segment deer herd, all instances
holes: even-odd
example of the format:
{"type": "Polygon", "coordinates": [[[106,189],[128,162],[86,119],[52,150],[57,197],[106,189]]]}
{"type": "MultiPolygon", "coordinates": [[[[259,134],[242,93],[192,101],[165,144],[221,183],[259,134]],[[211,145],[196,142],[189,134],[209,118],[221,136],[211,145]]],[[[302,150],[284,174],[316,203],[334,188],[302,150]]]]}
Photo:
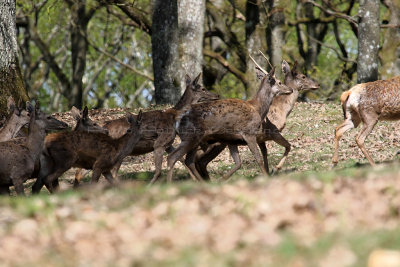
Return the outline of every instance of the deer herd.
{"type": "MultiPolygon", "coordinates": [[[[182,161],[190,175],[196,181],[210,180],[207,165],[227,147],[236,165],[221,179],[226,180],[242,166],[238,146],[247,145],[264,175],[269,175],[269,171],[266,141],[271,140],[284,147],[285,151],[275,170],[281,169],[291,149],[291,145],[281,134],[287,120],[301,91],[319,89],[319,84],[297,70],[296,63],[291,68],[286,61],[282,62],[283,83],[275,75],[273,66],[268,73],[251,57],[254,63],[256,74],[261,81],[257,92],[250,100],[230,99],[220,99],[218,95],[210,92],[199,83],[201,73],[193,80],[187,75],[185,76],[186,90],[177,104],[173,107],[165,110],[141,111],[136,115],[128,113],[124,118],[104,122],[100,127],[89,118],[87,106],[81,111],[73,107],[71,112],[77,124],[72,131],[60,131],[46,135],[47,130],[67,130],[68,124],[40,111],[40,104],[37,100],[34,107],[29,101],[24,109],[21,101],[16,105],[11,96],[7,101],[9,117],[1,123],[0,134],[0,194],[10,194],[10,186],[14,186],[17,195],[24,195],[24,183],[29,179],[36,179],[32,187],[32,193],[38,193],[44,185],[52,193],[58,189],[60,176],[72,167],[78,168],[75,175],[74,187],[78,187],[86,170],[92,170],[91,182],[96,184],[102,174],[112,185],[117,179],[118,171],[125,157],[140,155],[153,152],[155,169],[151,184],[157,181],[161,175],[163,155],[167,151],[167,181],[172,182],[174,167],[177,161],[182,161]],[[177,134],[181,142],[177,147],[172,147],[177,134]],[[23,126],[29,126],[27,135],[22,130],[23,126]]],[[[357,144],[371,165],[375,164],[364,145],[365,139],[379,120],[400,120],[400,76],[391,79],[359,84],[342,94],[340,98],[345,120],[335,131],[335,149],[332,161],[336,166],[338,159],[339,140],[345,132],[363,123],[362,129],[356,138],[357,144]]]]}

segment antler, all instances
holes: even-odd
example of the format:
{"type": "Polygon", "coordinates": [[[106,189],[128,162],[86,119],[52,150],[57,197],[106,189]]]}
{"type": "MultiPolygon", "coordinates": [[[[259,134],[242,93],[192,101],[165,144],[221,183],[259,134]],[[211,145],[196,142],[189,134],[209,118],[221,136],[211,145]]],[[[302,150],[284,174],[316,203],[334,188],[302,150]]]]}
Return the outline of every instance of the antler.
{"type": "Polygon", "coordinates": [[[259,51],[261,54],[267,61],[271,68],[271,69],[274,68],[270,62],[269,60],[260,49],[259,51]]]}
{"type": "Polygon", "coordinates": [[[255,58],[251,57],[250,53],[249,56],[250,58],[256,66],[265,74],[268,75],[268,72],[261,67],[254,59],[255,58]]]}

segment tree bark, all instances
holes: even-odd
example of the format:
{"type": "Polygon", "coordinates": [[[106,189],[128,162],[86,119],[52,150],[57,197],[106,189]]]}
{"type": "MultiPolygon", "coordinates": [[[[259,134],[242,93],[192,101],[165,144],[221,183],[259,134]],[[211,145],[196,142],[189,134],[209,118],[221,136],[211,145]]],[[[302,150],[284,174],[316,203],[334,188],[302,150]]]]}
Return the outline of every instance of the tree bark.
{"type": "MultiPolygon", "coordinates": [[[[269,19],[269,24],[267,28],[267,37],[268,53],[272,66],[280,66],[282,59],[282,49],[285,44],[285,21],[284,8],[290,4],[287,0],[275,0],[273,1],[268,1],[269,7],[268,6],[270,16],[269,19]]],[[[277,67],[276,70],[278,77],[281,75],[281,68],[277,67]]]]}
{"type": "Polygon", "coordinates": [[[360,18],[358,30],[358,48],[357,71],[357,82],[361,83],[378,80],[378,63],[379,41],[380,24],[379,19],[379,0],[360,0],[358,14],[360,18]]]}
{"type": "Polygon", "coordinates": [[[72,72],[72,76],[71,91],[68,98],[69,100],[69,107],[74,106],[82,110],[83,98],[83,83],[82,79],[85,72],[86,64],[86,56],[88,48],[88,45],[86,37],[87,35],[87,28],[90,17],[86,12],[86,1],[82,0],[80,1],[75,1],[71,6],[70,4],[72,22],[70,31],[71,37],[71,50],[72,72]]]}
{"type": "MultiPolygon", "coordinates": [[[[248,0],[246,4],[246,22],[245,26],[246,38],[246,45],[249,56],[250,55],[262,66],[267,66],[263,69],[268,69],[265,59],[260,55],[259,50],[264,51],[266,47],[266,32],[264,28],[265,16],[265,12],[260,9],[262,4],[260,0],[257,1],[253,0],[248,0]]],[[[247,57],[246,72],[246,76],[247,80],[246,89],[247,97],[254,95],[258,88],[259,83],[256,77],[255,72],[255,66],[252,62],[249,57],[247,57]]]]}
{"type": "MultiPolygon", "coordinates": [[[[385,30],[384,39],[383,45],[379,55],[382,63],[381,72],[381,78],[386,79],[390,78],[394,76],[400,75],[400,28],[389,28],[385,30]]],[[[385,0],[384,3],[390,11],[390,15],[389,24],[396,25],[400,25],[400,0],[385,0]]]]}
{"type": "Polygon", "coordinates": [[[180,50],[180,54],[181,72],[182,76],[180,80],[181,82],[181,93],[185,90],[186,86],[183,77],[183,75],[187,73],[191,76],[197,76],[198,73],[202,72],[203,59],[203,55],[202,51],[203,47],[204,27],[205,11],[205,0],[180,0],[178,8],[178,19],[180,50]]]}
{"type": "Polygon", "coordinates": [[[154,0],[153,7],[153,14],[152,33],[151,37],[152,41],[152,51],[154,76],[155,96],[156,104],[174,104],[180,99],[180,86],[179,63],[179,53],[178,49],[179,45],[178,26],[178,9],[177,0],[154,0]]]}
{"type": "Polygon", "coordinates": [[[4,116],[7,115],[7,99],[11,94],[14,98],[17,102],[21,97],[25,102],[28,98],[20,68],[18,58],[18,51],[16,31],[16,4],[15,0],[2,0],[0,3],[0,21],[1,19],[0,28],[0,116],[4,116]]]}

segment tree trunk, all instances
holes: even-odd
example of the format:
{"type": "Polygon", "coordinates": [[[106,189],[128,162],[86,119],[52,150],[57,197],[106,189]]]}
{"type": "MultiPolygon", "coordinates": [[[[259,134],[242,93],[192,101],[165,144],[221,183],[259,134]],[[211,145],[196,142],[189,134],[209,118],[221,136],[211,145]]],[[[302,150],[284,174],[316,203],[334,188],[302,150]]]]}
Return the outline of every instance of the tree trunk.
{"type": "Polygon", "coordinates": [[[205,0],[180,0],[178,8],[178,24],[179,30],[180,52],[180,60],[182,73],[181,82],[181,91],[183,92],[186,88],[183,76],[186,73],[191,76],[195,76],[202,71],[203,57],[202,49],[203,47],[204,25],[205,13],[205,0]]]}
{"type": "Polygon", "coordinates": [[[16,4],[15,0],[2,0],[0,3],[0,17],[1,21],[0,26],[0,116],[4,116],[7,115],[7,99],[11,94],[14,98],[16,102],[21,98],[25,101],[28,99],[18,59],[18,51],[16,31],[16,4]]]}
{"type": "MultiPolygon", "coordinates": [[[[380,58],[382,63],[381,72],[381,78],[386,79],[390,78],[394,76],[400,75],[400,28],[389,28],[385,30],[383,46],[380,52],[380,58]]],[[[394,25],[400,25],[400,0],[385,0],[384,3],[388,8],[390,12],[389,24],[394,25]]]]}
{"type": "Polygon", "coordinates": [[[287,0],[275,0],[273,1],[268,1],[269,7],[268,6],[270,16],[269,19],[269,24],[267,28],[267,34],[268,54],[272,65],[277,66],[276,71],[278,77],[281,76],[281,69],[280,67],[282,59],[282,49],[285,44],[285,26],[284,28],[285,21],[284,8],[290,4],[287,0]]]}
{"type": "Polygon", "coordinates": [[[87,38],[86,40],[87,32],[87,27],[88,21],[86,13],[86,5],[85,1],[76,1],[71,7],[71,13],[72,21],[70,33],[71,33],[71,50],[72,72],[72,84],[71,92],[67,93],[69,95],[68,99],[70,109],[73,105],[74,106],[80,109],[82,108],[83,100],[83,83],[82,79],[85,72],[86,62],[86,55],[88,47],[87,38]]]}
{"type": "Polygon", "coordinates": [[[178,48],[179,44],[178,27],[178,11],[177,0],[154,0],[153,9],[153,14],[152,33],[151,37],[152,41],[152,51],[154,76],[155,96],[156,104],[174,104],[180,99],[180,86],[179,63],[179,53],[178,48]]]}
{"type": "MultiPolygon", "coordinates": [[[[252,56],[258,63],[266,69],[269,68],[264,58],[260,55],[259,50],[264,51],[266,47],[266,34],[264,22],[266,21],[265,16],[265,12],[260,10],[261,1],[248,0],[246,4],[246,22],[245,26],[246,36],[246,43],[248,54],[252,56]]],[[[255,70],[255,66],[252,62],[248,56],[247,59],[246,70],[247,82],[246,87],[247,97],[254,95],[258,88],[259,83],[256,77],[255,70]]]]}
{"type": "Polygon", "coordinates": [[[361,83],[378,80],[378,63],[379,41],[380,22],[379,21],[379,0],[360,0],[359,9],[358,13],[360,18],[358,30],[358,48],[357,71],[357,82],[361,83]]]}

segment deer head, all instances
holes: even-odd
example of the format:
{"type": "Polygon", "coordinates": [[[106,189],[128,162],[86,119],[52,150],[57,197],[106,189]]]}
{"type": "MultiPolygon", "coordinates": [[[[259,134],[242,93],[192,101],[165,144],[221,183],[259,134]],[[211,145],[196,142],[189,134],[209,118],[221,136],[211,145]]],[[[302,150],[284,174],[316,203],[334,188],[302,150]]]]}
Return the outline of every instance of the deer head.
{"type": "Polygon", "coordinates": [[[127,117],[128,123],[129,121],[130,126],[126,133],[128,134],[137,133],[140,131],[140,128],[142,120],[142,110],[140,110],[137,116],[136,121],[132,114],[128,113],[127,117]]]}
{"type": "Polygon", "coordinates": [[[278,79],[275,75],[275,67],[272,67],[269,73],[265,70],[250,56],[250,57],[255,64],[256,66],[256,72],[257,78],[262,80],[262,84],[261,86],[263,86],[263,84],[268,83],[271,87],[271,91],[273,96],[276,96],[286,94],[291,94],[294,90],[287,86],[278,79]]]}
{"type": "Polygon", "coordinates": [[[86,105],[85,108],[81,111],[75,107],[72,107],[71,112],[72,115],[76,121],[76,125],[74,129],[74,131],[81,131],[99,133],[108,134],[108,130],[100,126],[89,118],[88,113],[88,109],[86,105]]]}
{"type": "Polygon", "coordinates": [[[219,99],[219,95],[213,93],[209,91],[201,85],[199,83],[200,78],[202,74],[203,73],[199,73],[197,77],[192,81],[191,80],[190,75],[189,77],[186,73],[185,77],[186,85],[186,90],[190,90],[189,91],[192,95],[192,100],[191,102],[192,104],[200,102],[210,101],[219,99]]]}
{"type": "Polygon", "coordinates": [[[34,120],[40,128],[47,130],[62,130],[68,128],[68,124],[57,119],[50,115],[45,114],[45,113],[40,110],[40,103],[37,99],[35,106],[35,109],[28,101],[27,104],[27,108],[30,114],[30,122],[31,124],[34,120]]]}
{"type": "Polygon", "coordinates": [[[289,64],[284,60],[283,59],[282,66],[282,71],[285,76],[285,83],[292,87],[292,88],[296,89],[300,91],[303,91],[311,89],[311,90],[315,90],[319,88],[319,84],[313,80],[302,73],[298,72],[297,69],[297,62],[296,60],[291,70],[289,64]]]}
{"type": "Polygon", "coordinates": [[[23,108],[23,104],[21,98],[19,101],[17,107],[12,96],[10,96],[7,100],[7,106],[9,115],[10,113],[9,121],[12,121],[13,124],[18,125],[21,127],[25,125],[29,122],[29,112],[23,108]]]}

